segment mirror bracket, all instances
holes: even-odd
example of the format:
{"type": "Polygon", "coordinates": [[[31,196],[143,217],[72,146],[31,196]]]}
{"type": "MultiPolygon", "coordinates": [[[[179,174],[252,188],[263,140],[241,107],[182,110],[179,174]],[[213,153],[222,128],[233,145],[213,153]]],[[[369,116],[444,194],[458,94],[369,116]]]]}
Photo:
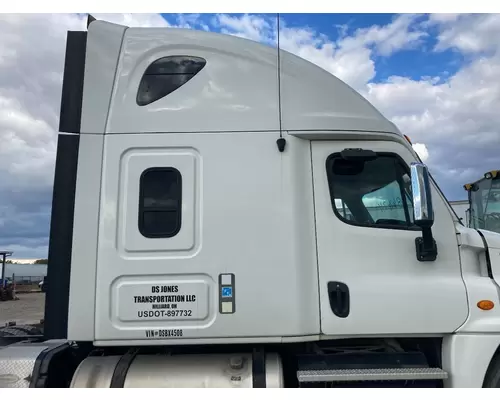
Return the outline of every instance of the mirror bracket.
{"type": "Polygon", "coordinates": [[[417,237],[415,240],[416,250],[416,254],[418,261],[425,262],[431,261],[435,261],[437,257],[437,246],[436,242],[432,236],[432,232],[430,227],[422,228],[422,237],[417,237]]]}

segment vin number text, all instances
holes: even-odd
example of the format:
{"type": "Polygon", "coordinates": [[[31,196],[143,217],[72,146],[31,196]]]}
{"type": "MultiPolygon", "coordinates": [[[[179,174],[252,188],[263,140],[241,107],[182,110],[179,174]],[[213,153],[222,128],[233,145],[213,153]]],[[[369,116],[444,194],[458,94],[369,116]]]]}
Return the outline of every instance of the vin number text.
{"type": "Polygon", "coordinates": [[[179,329],[165,330],[160,330],[162,329],[158,330],[146,330],[145,334],[147,338],[161,338],[182,337],[183,335],[183,330],[179,329]]]}

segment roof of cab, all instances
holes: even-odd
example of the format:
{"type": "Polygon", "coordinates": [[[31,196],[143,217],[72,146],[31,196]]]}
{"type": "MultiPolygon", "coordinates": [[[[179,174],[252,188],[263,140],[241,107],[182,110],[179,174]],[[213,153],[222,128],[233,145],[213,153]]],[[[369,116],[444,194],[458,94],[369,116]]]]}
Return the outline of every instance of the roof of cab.
{"type": "MultiPolygon", "coordinates": [[[[90,24],[87,48],[87,68],[102,69],[107,65],[117,65],[105,133],[164,132],[223,132],[306,131],[336,131],[383,132],[401,135],[397,127],[380,113],[376,108],[361,95],[339,79],[312,63],[283,50],[279,51],[280,67],[278,73],[278,53],[275,47],[234,36],[195,30],[172,28],[128,28],[113,31],[108,28],[110,24],[102,21],[95,21],[90,24]],[[138,91],[145,71],[156,60],[171,56],[199,57],[207,62],[202,69],[184,84],[166,95],[146,105],[139,106],[137,102],[138,91]],[[110,34],[122,35],[118,60],[105,60],[106,52],[92,52],[92,46],[100,46],[99,42],[110,41],[110,34]]],[[[99,96],[99,85],[94,84],[92,89],[86,88],[86,95],[99,96]]],[[[89,78],[85,85],[93,84],[89,78]]],[[[93,100],[87,99],[87,105],[93,100]]]]}

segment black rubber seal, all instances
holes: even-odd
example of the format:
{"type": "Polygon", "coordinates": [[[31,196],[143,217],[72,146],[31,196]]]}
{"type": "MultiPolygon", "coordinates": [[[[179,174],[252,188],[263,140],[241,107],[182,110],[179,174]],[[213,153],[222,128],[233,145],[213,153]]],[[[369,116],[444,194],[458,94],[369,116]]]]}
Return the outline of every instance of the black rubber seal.
{"type": "Polygon", "coordinates": [[[83,31],[69,31],[67,34],[65,58],[62,87],[59,123],[59,132],[74,133],[80,133],[83,98],[83,94],[87,45],[87,32],[83,31]]]}
{"type": "Polygon", "coordinates": [[[477,230],[482,240],[485,247],[485,252],[486,264],[489,278],[492,279],[494,279],[492,271],[491,261],[489,251],[488,245],[484,236],[483,233],[478,230],[477,230]]]}
{"type": "Polygon", "coordinates": [[[259,348],[259,349],[253,349],[252,360],[253,388],[266,388],[267,383],[266,380],[266,372],[265,357],[265,353],[263,349],[259,348]]]}
{"type": "Polygon", "coordinates": [[[138,349],[132,348],[123,355],[119,360],[114,370],[113,375],[111,379],[110,388],[123,388],[128,371],[130,366],[138,352],[138,349]]]}
{"type": "Polygon", "coordinates": [[[67,339],[69,302],[70,297],[69,290],[71,275],[72,245],[76,186],[78,167],[79,135],[59,134],[58,138],[53,189],[49,240],[47,273],[45,280],[47,287],[45,297],[44,322],[44,340],[55,339],[67,339]]]}

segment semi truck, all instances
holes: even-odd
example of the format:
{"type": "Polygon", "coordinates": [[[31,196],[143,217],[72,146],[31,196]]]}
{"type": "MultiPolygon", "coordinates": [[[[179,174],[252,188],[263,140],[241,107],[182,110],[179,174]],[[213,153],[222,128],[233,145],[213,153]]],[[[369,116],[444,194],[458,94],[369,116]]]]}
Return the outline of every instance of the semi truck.
{"type": "Polygon", "coordinates": [[[4,387],[60,388],[203,387],[243,388],[376,387],[500,387],[500,234],[463,225],[406,137],[363,96],[323,69],[284,50],[230,35],[174,28],[132,28],[89,18],[88,30],[68,32],[64,70],[51,219],[44,326],[38,335],[12,335],[16,327],[4,328],[0,356],[0,384],[4,387]]]}

